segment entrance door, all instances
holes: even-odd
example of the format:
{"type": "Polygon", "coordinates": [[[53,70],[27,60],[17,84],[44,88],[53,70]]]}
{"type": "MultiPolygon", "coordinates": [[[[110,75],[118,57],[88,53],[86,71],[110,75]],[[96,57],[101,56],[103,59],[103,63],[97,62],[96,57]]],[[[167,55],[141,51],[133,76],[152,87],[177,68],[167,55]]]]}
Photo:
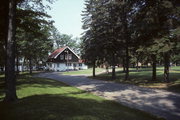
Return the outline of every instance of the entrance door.
{"type": "Polygon", "coordinates": [[[75,62],[73,65],[74,70],[78,69],[76,68],[77,64],[75,62]]]}

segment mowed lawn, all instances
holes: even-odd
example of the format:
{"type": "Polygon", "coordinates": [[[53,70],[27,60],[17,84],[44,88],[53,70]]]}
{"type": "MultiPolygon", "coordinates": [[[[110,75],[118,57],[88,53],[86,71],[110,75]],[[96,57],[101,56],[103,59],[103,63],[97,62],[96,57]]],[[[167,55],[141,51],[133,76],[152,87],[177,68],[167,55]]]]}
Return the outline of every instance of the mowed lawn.
{"type": "MultiPolygon", "coordinates": [[[[94,69],[90,68],[86,70],[69,71],[67,72],[63,72],[60,74],[67,75],[85,75],[92,76],[92,70],[94,69]]],[[[96,73],[96,74],[101,73],[105,71],[105,69],[101,68],[97,68],[95,69],[96,73]]]]}
{"type": "Polygon", "coordinates": [[[19,100],[13,103],[6,103],[2,102],[4,95],[4,88],[3,75],[0,76],[0,120],[156,120],[161,119],[144,112],[126,107],[115,102],[103,99],[104,98],[99,97],[78,89],[50,79],[34,78],[27,74],[19,76],[17,83],[17,93],[19,100]]]}
{"type": "Polygon", "coordinates": [[[130,84],[134,84],[139,86],[146,87],[156,88],[165,89],[176,92],[179,92],[180,94],[180,66],[176,67],[171,67],[170,70],[170,81],[172,82],[168,83],[164,82],[163,77],[164,72],[164,68],[162,67],[158,67],[157,70],[157,81],[153,81],[151,80],[152,72],[152,68],[139,68],[139,69],[137,72],[135,68],[130,68],[129,79],[130,80],[124,80],[125,76],[125,73],[122,72],[122,70],[118,70],[116,73],[116,79],[114,80],[111,79],[111,73],[108,74],[104,73],[96,76],[95,79],[110,81],[114,81],[120,83],[130,84]]]}

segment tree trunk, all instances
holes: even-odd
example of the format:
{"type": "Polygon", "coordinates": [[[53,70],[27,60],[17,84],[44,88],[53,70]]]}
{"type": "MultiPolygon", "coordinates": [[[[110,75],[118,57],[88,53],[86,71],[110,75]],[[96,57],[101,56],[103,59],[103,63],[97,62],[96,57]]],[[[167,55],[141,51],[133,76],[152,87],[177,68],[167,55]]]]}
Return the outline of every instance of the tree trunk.
{"type": "Polygon", "coordinates": [[[156,55],[152,55],[152,81],[156,81],[156,55]]]}
{"type": "Polygon", "coordinates": [[[95,60],[93,63],[93,77],[96,77],[95,73],[95,69],[96,65],[95,64],[95,60]]]}
{"type": "Polygon", "coordinates": [[[16,0],[10,0],[9,3],[9,8],[8,17],[9,15],[8,24],[8,34],[6,44],[6,59],[5,74],[6,88],[4,101],[9,102],[15,101],[17,100],[16,89],[16,85],[15,68],[15,34],[16,28],[15,24],[16,14],[16,0]]]}
{"type": "Polygon", "coordinates": [[[125,63],[124,57],[123,60],[123,74],[126,70],[125,63]]]}
{"type": "Polygon", "coordinates": [[[112,59],[112,78],[113,80],[116,79],[115,66],[115,56],[113,52],[112,59]]]}
{"type": "Polygon", "coordinates": [[[24,70],[25,58],[24,58],[22,62],[22,68],[21,72],[25,71],[24,70]]]}
{"type": "Polygon", "coordinates": [[[128,80],[129,78],[129,55],[128,44],[126,47],[126,67],[125,80],[128,80]]]}
{"type": "Polygon", "coordinates": [[[136,70],[138,73],[139,69],[138,62],[138,58],[137,57],[136,66],[136,70]]]}
{"type": "MultiPolygon", "coordinates": [[[[164,53],[164,81],[166,82],[170,82],[169,78],[169,74],[170,60],[170,54],[171,53],[168,52],[164,53]]],[[[173,19],[171,18],[168,20],[169,24],[169,32],[173,29],[173,19]]],[[[170,34],[171,33],[169,33],[169,34],[170,34]]]]}
{"type": "MultiPolygon", "coordinates": [[[[126,66],[125,64],[126,67],[125,80],[128,80],[129,78],[129,44],[130,38],[128,30],[128,23],[127,16],[125,10],[126,7],[124,3],[122,10],[123,15],[122,19],[123,27],[124,31],[123,29],[124,35],[124,39],[126,43],[125,44],[126,49],[125,47],[126,60],[126,66]]],[[[125,2],[124,0],[123,2],[125,2]]]]}
{"type": "Polygon", "coordinates": [[[132,67],[135,68],[136,64],[134,63],[132,63],[132,67]]]}
{"type": "Polygon", "coordinates": [[[16,75],[20,74],[19,73],[19,57],[17,47],[17,43],[16,46],[16,75]]]}
{"type": "Polygon", "coordinates": [[[32,74],[32,60],[30,56],[29,61],[29,73],[32,74]]]}
{"type": "Polygon", "coordinates": [[[16,59],[16,73],[19,74],[19,56],[17,54],[16,59]]]}
{"type": "Polygon", "coordinates": [[[115,66],[114,64],[112,67],[112,78],[113,80],[116,79],[115,66]]]}
{"type": "Polygon", "coordinates": [[[106,69],[106,73],[109,74],[109,68],[107,64],[106,69]]]}
{"type": "Polygon", "coordinates": [[[166,82],[170,82],[169,77],[169,71],[170,59],[169,60],[170,56],[169,53],[165,53],[164,56],[164,81],[166,82]]]}

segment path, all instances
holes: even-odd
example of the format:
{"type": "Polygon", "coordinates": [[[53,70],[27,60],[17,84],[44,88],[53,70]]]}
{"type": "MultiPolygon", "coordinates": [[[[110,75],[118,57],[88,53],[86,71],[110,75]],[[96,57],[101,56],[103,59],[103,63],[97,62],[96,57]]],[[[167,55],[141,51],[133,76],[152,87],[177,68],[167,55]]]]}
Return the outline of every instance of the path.
{"type": "Polygon", "coordinates": [[[180,120],[180,94],[178,94],[170,92],[164,90],[160,90],[147,88],[138,87],[133,85],[121,84],[119,84],[111,82],[96,80],[88,78],[84,76],[71,76],[59,75],[61,74],[57,72],[54,72],[50,73],[42,73],[36,76],[38,77],[49,78],[57,80],[65,83],[69,85],[74,86],[80,89],[91,92],[99,96],[101,96],[107,99],[116,101],[127,106],[145,111],[155,115],[163,117],[167,119],[168,120],[180,120]]]}

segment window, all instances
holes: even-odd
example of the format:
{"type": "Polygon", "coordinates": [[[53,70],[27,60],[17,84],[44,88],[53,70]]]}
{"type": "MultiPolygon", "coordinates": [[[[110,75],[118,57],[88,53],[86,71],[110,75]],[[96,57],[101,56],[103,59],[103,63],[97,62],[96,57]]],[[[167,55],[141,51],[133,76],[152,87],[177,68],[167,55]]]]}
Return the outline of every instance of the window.
{"type": "Polygon", "coordinates": [[[71,66],[73,64],[69,63],[68,62],[69,65],[67,66],[71,66]]]}
{"type": "MultiPolygon", "coordinates": [[[[68,54],[68,60],[72,60],[72,54],[68,54]]],[[[67,55],[66,53],[65,58],[67,61],[67,55]]]]}
{"type": "Polygon", "coordinates": [[[53,64],[49,63],[49,66],[52,67],[52,65],[53,64]]]}
{"type": "Polygon", "coordinates": [[[57,67],[59,67],[59,63],[57,63],[57,67]]]}
{"type": "Polygon", "coordinates": [[[71,66],[73,64],[69,63],[66,63],[66,66],[71,66]]]}
{"type": "Polygon", "coordinates": [[[67,54],[65,54],[65,60],[67,60],[67,54]]]}
{"type": "Polygon", "coordinates": [[[79,66],[82,66],[82,63],[79,63],[79,66]]]}
{"type": "Polygon", "coordinates": [[[69,60],[72,60],[72,54],[69,54],[68,57],[69,60]]]}
{"type": "Polygon", "coordinates": [[[60,60],[64,60],[64,55],[60,55],[60,60]]]}

